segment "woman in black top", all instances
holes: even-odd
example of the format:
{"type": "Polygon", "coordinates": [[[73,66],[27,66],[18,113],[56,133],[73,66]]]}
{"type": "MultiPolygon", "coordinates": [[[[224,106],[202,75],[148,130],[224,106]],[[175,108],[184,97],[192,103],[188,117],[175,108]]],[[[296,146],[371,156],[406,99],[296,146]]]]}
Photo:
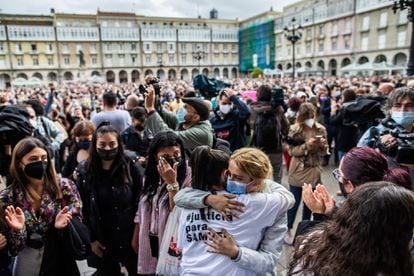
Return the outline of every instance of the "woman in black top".
{"type": "Polygon", "coordinates": [[[89,150],[92,138],[93,132],[94,134],[95,129],[94,125],[89,121],[79,121],[74,127],[72,131],[71,138],[73,143],[72,144],[69,155],[67,158],[62,170],[62,176],[68,178],[72,179],[73,173],[80,162],[87,159],[89,156],[89,150]]]}
{"type": "Polygon", "coordinates": [[[129,275],[136,275],[137,265],[137,254],[132,250],[131,244],[134,227],[134,220],[141,184],[141,177],[137,165],[125,157],[119,133],[112,125],[101,124],[94,133],[91,144],[90,156],[86,161],[79,164],[77,171],[77,180],[83,204],[83,214],[91,234],[91,246],[95,257],[88,260],[89,265],[98,267],[98,275],[121,275],[120,262],[128,271],[129,275]]]}

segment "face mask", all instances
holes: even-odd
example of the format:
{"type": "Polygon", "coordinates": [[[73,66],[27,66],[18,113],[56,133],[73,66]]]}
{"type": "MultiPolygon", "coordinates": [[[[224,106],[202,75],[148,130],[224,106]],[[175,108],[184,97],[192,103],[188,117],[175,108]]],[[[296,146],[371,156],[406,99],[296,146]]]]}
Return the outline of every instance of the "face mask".
{"type": "Polygon", "coordinates": [[[320,97],[320,101],[322,102],[326,102],[324,101],[328,100],[328,97],[320,97]]]}
{"type": "Polygon", "coordinates": [[[81,149],[85,150],[89,149],[90,145],[91,142],[88,140],[81,140],[77,142],[77,145],[79,149],[81,149]]]}
{"type": "Polygon", "coordinates": [[[141,125],[136,125],[135,128],[136,130],[141,132],[142,131],[146,128],[145,127],[141,125]]]}
{"type": "Polygon", "coordinates": [[[118,148],[116,148],[108,150],[98,148],[97,151],[98,155],[101,159],[106,161],[110,161],[114,159],[115,159],[118,154],[118,148]]]}
{"type": "Polygon", "coordinates": [[[338,182],[340,189],[341,192],[344,197],[347,198],[348,194],[346,191],[343,183],[338,181],[338,182]]]}
{"type": "Polygon", "coordinates": [[[309,127],[310,128],[312,128],[314,126],[315,120],[313,119],[308,119],[304,121],[305,125],[309,127]]]}
{"type": "Polygon", "coordinates": [[[176,163],[178,163],[178,165],[181,163],[182,159],[182,157],[176,157],[174,158],[164,158],[169,164],[171,167],[172,169],[174,165],[176,163]]]}
{"type": "Polygon", "coordinates": [[[338,91],[336,92],[335,93],[335,97],[337,98],[341,97],[341,93],[342,92],[338,91]]]}
{"type": "Polygon", "coordinates": [[[227,104],[225,105],[220,105],[219,108],[220,112],[224,114],[227,114],[231,111],[232,107],[232,106],[227,104]]]}
{"type": "Polygon", "coordinates": [[[40,180],[42,179],[47,168],[47,162],[42,161],[38,161],[36,162],[30,163],[24,166],[24,172],[28,177],[40,180]]]}
{"type": "Polygon", "coordinates": [[[391,118],[398,124],[404,126],[404,127],[409,125],[413,123],[414,121],[414,112],[392,112],[391,114],[391,118]]]}
{"type": "Polygon", "coordinates": [[[247,185],[246,184],[231,180],[230,178],[227,178],[226,187],[226,191],[232,194],[246,194],[247,189],[247,185]]]}
{"type": "Polygon", "coordinates": [[[32,126],[36,129],[37,127],[37,120],[35,119],[30,119],[30,122],[32,126]]]}
{"type": "Polygon", "coordinates": [[[180,108],[177,112],[176,116],[179,123],[184,123],[185,121],[185,117],[187,114],[187,112],[185,108],[180,108]]]}

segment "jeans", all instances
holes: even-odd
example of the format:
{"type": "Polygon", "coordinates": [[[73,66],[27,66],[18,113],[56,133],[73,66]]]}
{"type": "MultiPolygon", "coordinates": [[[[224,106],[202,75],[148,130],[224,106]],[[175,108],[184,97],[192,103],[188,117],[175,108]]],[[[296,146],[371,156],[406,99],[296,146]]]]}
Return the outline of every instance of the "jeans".
{"type": "Polygon", "coordinates": [[[273,180],[278,183],[280,184],[282,183],[283,163],[283,153],[270,153],[268,154],[267,154],[270,160],[271,164],[273,168],[273,180]]]}
{"type": "Polygon", "coordinates": [[[347,152],[342,151],[338,150],[338,161],[340,162],[341,161],[343,157],[347,152]]]}
{"type": "MultiPolygon", "coordinates": [[[[295,200],[295,204],[292,208],[288,210],[288,229],[292,229],[294,221],[295,221],[296,214],[298,210],[302,195],[302,189],[303,188],[290,185],[289,186],[290,191],[294,196],[295,200]]],[[[303,207],[302,220],[310,220],[312,211],[304,204],[303,203],[303,207]]]]}

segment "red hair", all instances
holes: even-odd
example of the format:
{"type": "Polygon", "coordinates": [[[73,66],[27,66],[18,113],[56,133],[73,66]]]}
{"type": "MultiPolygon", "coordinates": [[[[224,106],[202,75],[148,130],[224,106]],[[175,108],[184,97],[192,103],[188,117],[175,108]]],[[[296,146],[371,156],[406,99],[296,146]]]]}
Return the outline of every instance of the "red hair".
{"type": "Polygon", "coordinates": [[[410,176],[406,170],[399,168],[389,169],[387,159],[383,154],[369,147],[355,147],[348,152],[343,158],[341,162],[341,169],[345,178],[351,181],[354,186],[359,186],[368,182],[381,181],[388,181],[411,190],[412,190],[412,185],[410,176]]]}

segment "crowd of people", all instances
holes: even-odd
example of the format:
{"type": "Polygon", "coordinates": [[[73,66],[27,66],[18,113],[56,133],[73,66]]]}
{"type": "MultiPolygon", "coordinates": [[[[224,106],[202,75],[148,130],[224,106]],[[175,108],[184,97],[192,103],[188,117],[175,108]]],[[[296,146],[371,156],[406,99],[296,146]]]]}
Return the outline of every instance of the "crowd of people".
{"type": "Polygon", "coordinates": [[[0,94],[0,185],[4,187],[0,192],[0,275],[80,275],[76,260],[87,260],[88,265],[96,269],[96,275],[274,275],[285,243],[292,246],[288,275],[413,275],[412,249],[414,222],[414,81],[397,76],[379,77],[331,77],[234,79],[225,83],[225,88],[203,88],[186,81],[160,81],[149,74],[142,83],[88,83],[53,85],[35,88],[6,88],[0,94]],[[332,173],[338,184],[338,194],[345,199],[338,204],[322,182],[322,172],[332,166],[337,167],[332,173]],[[301,201],[303,205],[302,218],[298,224],[296,218],[301,201]],[[288,179],[281,179],[285,165],[288,179]]]}

